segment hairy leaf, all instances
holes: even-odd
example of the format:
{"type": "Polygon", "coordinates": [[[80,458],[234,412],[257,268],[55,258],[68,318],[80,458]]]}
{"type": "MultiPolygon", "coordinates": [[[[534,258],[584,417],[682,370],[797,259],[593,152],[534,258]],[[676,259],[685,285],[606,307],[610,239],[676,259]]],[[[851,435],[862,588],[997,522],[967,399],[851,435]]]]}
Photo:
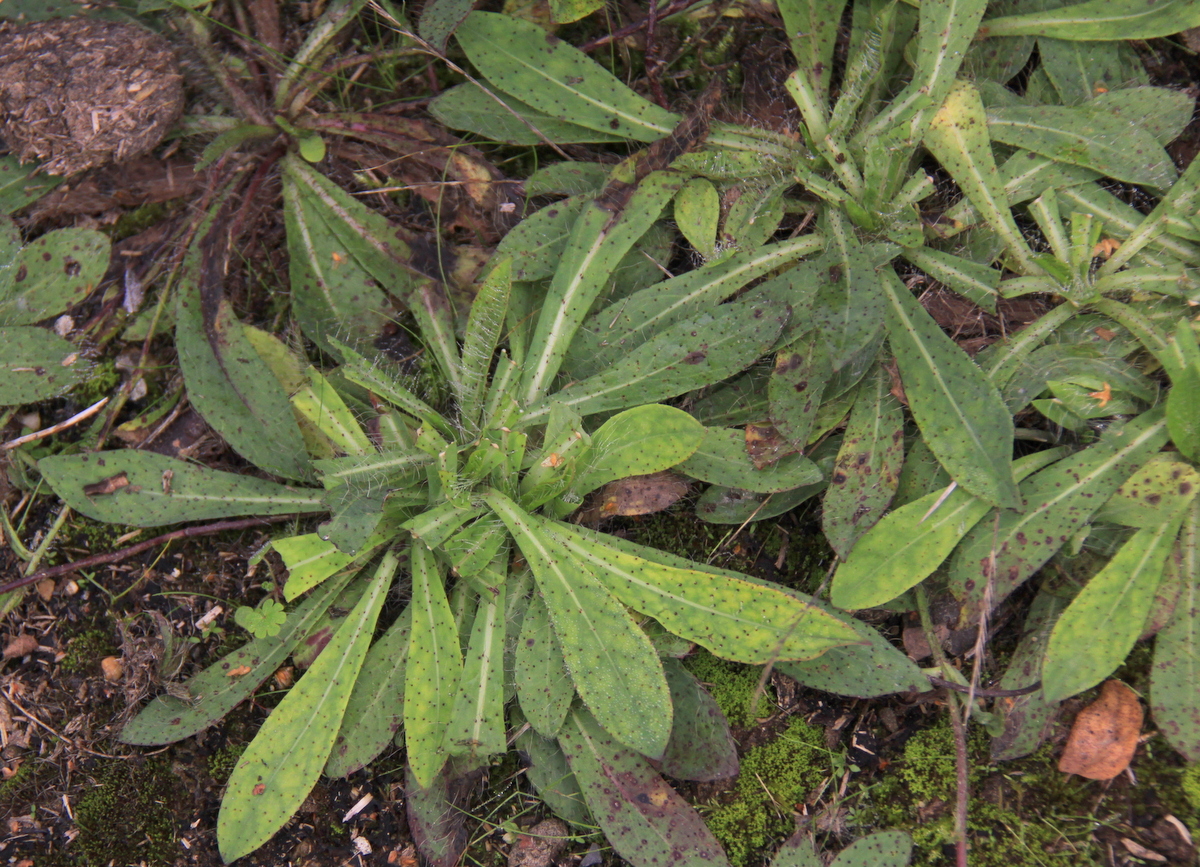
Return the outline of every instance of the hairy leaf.
{"type": "Polygon", "coordinates": [[[561,646],[566,663],[579,695],[613,737],[645,755],[658,759],[663,753],[671,727],[670,695],[657,654],[651,643],[601,581],[604,576],[591,564],[578,559],[546,531],[546,523],[522,510],[495,491],[485,497],[510,530],[533,572],[561,646]]]}
{"type": "Polygon", "coordinates": [[[273,636],[253,640],[181,684],[186,699],[168,694],[158,696],[122,728],[119,737],[122,742],[135,745],[154,746],[173,743],[196,734],[219,721],[276,671],[296,646],[311,630],[350,581],[353,573],[347,573],[326,583],[288,615],[281,629],[273,636]]]}
{"type": "Polygon", "coordinates": [[[1059,701],[1098,684],[1112,673],[1123,662],[1142,631],[1162,575],[1164,566],[1182,519],[1181,514],[1172,521],[1137,531],[1087,584],[1060,616],[1049,638],[1042,671],[1043,693],[1048,701],[1059,701]]]}
{"type": "Polygon", "coordinates": [[[552,549],[566,552],[595,571],[613,594],[628,606],[652,616],[672,633],[702,645],[719,657],[752,664],[784,659],[811,659],[834,647],[858,643],[862,640],[854,630],[818,608],[775,587],[751,581],[744,576],[705,569],[693,563],[677,566],[664,562],[659,553],[627,542],[618,547],[615,540],[582,531],[563,523],[542,522],[542,534],[550,540],[552,549]]]}
{"type": "Polygon", "coordinates": [[[567,670],[561,645],[551,624],[549,612],[540,595],[536,595],[531,599],[525,614],[516,648],[513,676],[521,709],[527,720],[539,734],[547,738],[555,737],[563,724],[575,693],[571,678],[567,670]]]}
{"type": "Polygon", "coordinates": [[[222,858],[228,863],[258,848],[289,820],[313,788],[334,744],[353,686],[367,653],[373,630],[399,560],[388,553],[378,567],[369,588],[315,662],[267,719],[236,765],[223,796],[217,825],[218,843],[222,858]]]}
{"type": "Polygon", "coordinates": [[[87,364],[80,352],[73,344],[43,329],[31,327],[0,327],[0,406],[14,406],[52,398],[62,393],[86,376],[87,364]]]}
{"type": "Polygon", "coordinates": [[[641,756],[616,744],[593,716],[581,708],[570,714],[558,739],[588,806],[616,852],[635,863],[670,864],[677,867],[727,867],[729,862],[698,813],[683,800],[641,756]]]}
{"type": "Polygon", "coordinates": [[[339,733],[324,769],[324,775],[331,777],[345,777],[369,764],[397,737],[403,725],[403,709],[406,661],[411,625],[411,609],[407,607],[380,639],[371,646],[350,696],[339,733]]]}
{"type": "Polygon", "coordinates": [[[124,450],[89,454],[51,456],[39,462],[39,471],[59,496],[75,510],[96,520],[145,527],[242,515],[265,515],[324,511],[319,491],[287,486],[249,476],[215,470],[145,451],[124,450]]]}
{"type": "Polygon", "coordinates": [[[949,578],[950,588],[969,607],[968,619],[978,614],[986,594],[996,606],[1026,580],[1081,528],[1130,474],[1167,441],[1162,409],[1153,409],[1122,425],[1111,426],[1100,442],[1035,474],[1021,486],[1026,506],[1024,513],[1002,510],[997,521],[982,521],[963,540],[952,559],[949,578]]]}
{"type": "Polygon", "coordinates": [[[955,480],[969,491],[997,505],[1017,509],[1021,503],[1012,474],[1011,462],[1013,422],[994,385],[964,352],[946,336],[893,272],[881,272],[881,285],[889,303],[889,335],[911,410],[928,446],[955,480]]]}
{"type": "Polygon", "coordinates": [[[459,43],[477,69],[498,87],[546,114],[598,131],[640,141],[648,142],[669,134],[679,121],[679,117],[645,100],[581,52],[531,22],[493,13],[477,11],[470,14],[456,32],[459,43]]]}
{"type": "Polygon", "coordinates": [[[1183,591],[1176,605],[1170,623],[1157,635],[1150,678],[1150,701],[1156,725],[1170,744],[1192,762],[1200,762],[1200,692],[1195,688],[1200,679],[1200,500],[1193,500],[1180,532],[1177,555],[1168,561],[1168,569],[1177,569],[1183,582],[1183,591]]]}
{"type": "Polygon", "coordinates": [[[1085,2],[1042,11],[985,20],[980,35],[997,36],[1037,35],[1069,40],[1091,41],[1148,39],[1172,35],[1192,27],[1200,26],[1200,9],[1190,0],[1089,0],[1085,2]]]}

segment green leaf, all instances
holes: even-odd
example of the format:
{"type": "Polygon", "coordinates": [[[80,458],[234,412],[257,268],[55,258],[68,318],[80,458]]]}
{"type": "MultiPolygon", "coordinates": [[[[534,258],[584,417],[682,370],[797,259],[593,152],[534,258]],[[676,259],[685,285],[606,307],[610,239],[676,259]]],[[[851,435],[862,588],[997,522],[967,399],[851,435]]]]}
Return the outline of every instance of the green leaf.
{"type": "MultiPolygon", "coordinates": [[[[549,141],[560,144],[626,141],[623,136],[598,131],[550,116],[501,91],[495,93],[495,98],[475,83],[465,83],[443,91],[429,106],[430,113],[448,127],[476,133],[486,139],[518,145],[538,145],[549,141]]],[[[527,187],[529,196],[536,194],[527,187]]]]}
{"type": "Polygon", "coordinates": [[[348,573],[325,584],[288,615],[282,629],[275,636],[251,641],[181,684],[188,700],[168,694],[158,696],[124,726],[119,736],[122,742],[134,745],[155,746],[173,743],[196,734],[219,721],[277,670],[296,646],[310,631],[349,582],[353,573],[348,573]]]}
{"type": "Polygon", "coordinates": [[[1150,133],[1119,118],[1101,108],[1087,105],[1071,107],[1052,106],[993,108],[987,112],[988,132],[993,140],[1044,155],[1065,162],[1080,165],[1117,179],[1161,190],[1170,188],[1178,174],[1170,157],[1150,133]]]}
{"type": "Polygon", "coordinates": [[[237,625],[248,631],[257,638],[266,638],[279,634],[286,620],[287,616],[282,604],[276,600],[269,597],[261,602],[258,607],[240,606],[234,610],[234,620],[237,625]]]}
{"type": "Polygon", "coordinates": [[[55,455],[38,461],[39,471],[60,498],[78,512],[99,521],[145,527],[242,515],[266,515],[324,511],[317,490],[293,488],[250,476],[224,472],[145,451],[121,450],[81,455],[55,455]]]}
{"type": "MultiPolygon", "coordinates": [[[[837,695],[868,698],[904,692],[921,692],[928,689],[928,681],[914,662],[894,646],[874,628],[850,616],[842,615],[838,620],[856,631],[861,643],[833,648],[815,659],[798,661],[779,661],[775,666],[777,670],[808,687],[837,695]]],[[[818,600],[813,600],[813,604],[828,608],[818,600]]]]}
{"type": "Polygon", "coordinates": [[[370,763],[397,737],[403,725],[403,703],[408,642],[411,631],[411,609],[407,607],[368,652],[349,699],[338,736],[324,768],[324,774],[329,777],[346,777],[370,763]]]}
{"type": "MultiPolygon", "coordinates": [[[[855,546],[834,574],[830,599],[839,608],[854,610],[881,606],[919,583],[935,571],[967,533],[991,510],[991,505],[956,486],[935,491],[898,508],[882,518],[855,546]]],[[[1051,449],[1019,459],[1014,464],[1014,474],[1019,481],[1063,456],[1064,449],[1051,449]]]]}
{"type": "Polygon", "coordinates": [[[451,720],[463,669],[462,655],[457,628],[443,584],[441,575],[431,552],[421,542],[414,542],[409,549],[413,579],[412,622],[405,676],[404,727],[408,766],[421,788],[428,788],[446,761],[443,742],[451,720]]]}
{"type": "Polygon", "coordinates": [[[537,169],[525,180],[524,185],[527,197],[554,195],[575,196],[583,194],[594,196],[600,192],[606,184],[612,167],[603,162],[567,162],[553,163],[537,169]]]}
{"type": "Polygon", "coordinates": [[[995,313],[1001,275],[1001,271],[936,249],[922,247],[904,249],[904,258],[933,278],[978,306],[995,313]]]}
{"type": "Polygon", "coordinates": [[[1058,92],[1064,105],[1081,105],[1121,88],[1129,88],[1136,84],[1149,84],[1149,79],[1138,56],[1126,42],[1081,42],[1042,37],[1037,40],[1041,64],[1058,92]]]}
{"type": "Polygon", "coordinates": [[[604,7],[604,0],[550,0],[551,19],[556,23],[569,23],[577,21],[604,7]]]}
{"type": "Polygon", "coordinates": [[[479,422],[494,353],[501,337],[509,300],[512,280],[511,259],[501,257],[495,263],[490,273],[478,290],[469,312],[461,357],[459,404],[460,419],[468,425],[475,426],[479,422]]]}
{"type": "Polygon", "coordinates": [[[964,352],[939,328],[893,271],[882,272],[880,282],[889,303],[889,336],[913,416],[927,444],[950,474],[962,487],[988,501],[1008,508],[1019,508],[1021,502],[1012,474],[1011,460],[1013,431],[1012,420],[994,385],[964,352]]]}
{"type": "Polygon", "coordinates": [[[984,22],[979,35],[999,36],[1037,35],[1069,40],[1092,41],[1148,39],[1169,36],[1200,25],[1200,10],[1192,0],[1089,0],[1085,2],[1039,12],[993,18],[984,22]]]}
{"type": "Polygon", "coordinates": [[[592,456],[586,468],[572,487],[577,494],[585,494],[611,481],[634,475],[646,475],[674,467],[692,456],[705,438],[705,429],[689,414],[676,408],[658,404],[646,404],[614,415],[592,434],[592,456]]]}
{"type": "Polygon", "coordinates": [[[638,141],[649,142],[669,134],[679,122],[679,116],[660,108],[637,94],[581,52],[531,22],[493,13],[477,11],[470,14],[456,32],[459,43],[475,67],[496,86],[546,114],[604,133],[638,141]]]}
{"type": "Polygon", "coordinates": [[[1153,409],[1122,425],[1111,426],[1100,442],[1035,474],[1021,486],[1026,506],[1024,513],[1002,510],[997,521],[982,521],[963,539],[950,563],[949,584],[952,591],[969,606],[968,620],[978,614],[986,593],[997,606],[1082,528],[1108,497],[1142,464],[1167,441],[1166,425],[1162,409],[1153,409]]]}
{"type": "MultiPolygon", "coordinates": [[[[955,80],[969,45],[974,38],[987,5],[986,0],[936,0],[921,4],[915,61],[916,66],[912,80],[891,102],[889,106],[868,124],[856,138],[860,141],[866,141],[908,121],[924,107],[938,105],[956,85],[955,80]]],[[[919,138],[924,131],[916,126],[910,130],[913,138],[919,138]]]]}
{"type": "Polygon", "coordinates": [[[824,490],[828,484],[823,481],[777,494],[764,494],[751,492],[738,488],[715,485],[709,487],[696,502],[696,515],[705,522],[717,524],[742,525],[748,522],[768,520],[790,511],[803,502],[824,490]]]}
{"type": "Polygon", "coordinates": [[[821,471],[810,459],[796,455],[788,455],[762,469],[757,468],[748,456],[744,432],[739,429],[708,428],[694,454],[678,466],[680,471],[694,478],[716,484],[761,493],[777,493],[820,482],[823,477],[821,471]]]}
{"type": "Polygon", "coordinates": [[[339,551],[331,542],[321,539],[315,532],[271,541],[271,547],[280,554],[289,573],[283,591],[285,601],[292,602],[308,590],[355,562],[363,560],[372,551],[387,540],[384,535],[378,534],[371,539],[356,556],[339,551]]]}
{"type": "Polygon", "coordinates": [[[1178,324],[1174,337],[1183,357],[1183,361],[1172,375],[1172,386],[1167,398],[1166,407],[1168,428],[1172,440],[1179,451],[1193,461],[1200,462],[1200,350],[1190,324],[1182,319],[1178,324]]]}
{"type": "Polygon", "coordinates": [[[886,244],[859,245],[848,222],[833,209],[826,209],[823,224],[829,226],[832,243],[827,254],[818,260],[824,270],[813,303],[810,325],[826,344],[834,373],[856,364],[860,365],[851,379],[857,381],[873,360],[883,331],[885,307],[878,285],[877,269],[891,260],[897,251],[894,246],[886,244]]]}
{"type": "MultiPolygon", "coordinates": [[[[555,394],[555,400],[564,402],[583,415],[666,399],[721,380],[746,368],[771,346],[788,320],[790,312],[786,307],[758,301],[752,293],[737,300],[668,327],[597,375],[573,384],[555,394]]],[[[549,408],[543,404],[527,412],[525,419],[529,421],[548,415],[549,408]]]]}
{"type": "MultiPolygon", "coordinates": [[[[788,241],[766,245],[749,253],[736,253],[728,258],[660,282],[625,297],[589,317],[571,344],[566,365],[572,376],[578,379],[598,373],[671,325],[705,310],[710,310],[754,280],[778,269],[784,269],[795,260],[821,249],[824,239],[817,235],[805,235],[788,241]]],[[[769,282],[787,283],[788,302],[793,306],[793,317],[799,316],[808,295],[815,289],[815,281],[794,280],[800,269],[792,269],[769,282]]]]}
{"type": "Polygon", "coordinates": [[[1043,664],[1042,686],[1046,701],[1060,701],[1098,684],[1122,664],[1142,631],[1162,575],[1164,566],[1182,520],[1181,513],[1172,521],[1137,531],[1088,582],[1059,618],[1050,636],[1043,664]]]}
{"type": "MultiPolygon", "coordinates": [[[[525,403],[531,404],[549,391],[574,336],[620,261],[638,239],[648,231],[681,184],[678,177],[666,172],[655,172],[637,185],[623,207],[615,213],[607,209],[600,198],[586,205],[575,223],[550,286],[533,334],[529,350],[530,361],[522,379],[525,403]]],[[[614,173],[614,183],[625,183],[621,176],[629,166],[622,164],[614,173]]]]}
{"type": "Polygon", "coordinates": [[[616,853],[636,864],[669,864],[673,867],[729,867],[729,862],[698,813],[679,796],[641,756],[616,744],[598,721],[584,709],[572,711],[558,739],[590,810],[616,853]]]}
{"type": "Polygon", "coordinates": [[[58,314],[84,299],[99,285],[108,267],[110,242],[107,237],[96,231],[84,229],[59,229],[45,234],[20,250],[7,268],[0,283],[0,326],[29,325],[58,314]]]}
{"type": "Polygon", "coordinates": [[[1016,258],[1022,273],[1037,274],[1041,272],[1033,262],[1033,257],[1011,213],[1005,190],[996,166],[987,127],[987,118],[979,92],[972,84],[960,80],[950,91],[925,132],[923,143],[950,174],[990,228],[1003,240],[1008,249],[1016,258]]]}
{"type": "MultiPolygon", "coordinates": [[[[594,828],[595,824],[587,807],[578,781],[572,772],[566,757],[557,740],[544,738],[530,727],[516,738],[515,747],[529,757],[526,774],[541,799],[560,817],[581,828],[594,828]]],[[[510,712],[513,724],[518,730],[523,719],[518,708],[510,712]]]]}
{"type": "Polygon", "coordinates": [[[803,831],[797,831],[781,845],[770,863],[770,867],[823,867],[823,861],[814,847],[814,842],[810,835],[803,831]]]}
{"type": "Polygon", "coordinates": [[[321,432],[339,452],[349,455],[375,455],[377,451],[353,413],[327,379],[311,366],[305,371],[308,383],[291,395],[291,402],[296,411],[321,432]]]}
{"type": "Polygon", "coordinates": [[[519,281],[535,281],[551,277],[559,266],[573,227],[583,209],[591,199],[584,196],[574,196],[550,204],[529,215],[514,227],[502,240],[497,248],[498,256],[512,256],[512,278],[519,281]]]}
{"type": "MultiPolygon", "coordinates": [[[[1037,686],[1040,680],[1046,643],[1056,620],[1069,601],[1043,588],[1035,597],[1023,624],[1022,637],[999,684],[1000,688],[1013,690],[1037,686]]],[[[1013,701],[1002,703],[999,710],[1003,718],[1004,732],[993,740],[991,751],[994,760],[1005,760],[1019,758],[1035,751],[1041,744],[1047,728],[1058,705],[1047,702],[1041,690],[1037,689],[1031,693],[1013,697],[1013,701]]]]}
{"type": "Polygon", "coordinates": [[[505,588],[502,584],[481,599],[476,611],[464,659],[462,678],[444,739],[443,749],[451,755],[465,755],[481,758],[505,752],[507,746],[504,719],[504,701],[503,696],[505,631],[505,588]]]}
{"type": "Polygon", "coordinates": [[[561,646],[568,670],[581,697],[614,738],[643,754],[657,759],[662,756],[671,726],[670,694],[656,652],[647,637],[601,582],[602,576],[578,559],[546,532],[546,523],[524,512],[494,490],[484,497],[510,530],[533,572],[561,646]]]}
{"type": "Polygon", "coordinates": [[[76,346],[49,332],[31,327],[0,327],[0,406],[14,406],[52,398],[67,390],[86,375],[86,364],[76,346]]]}
{"type": "Polygon", "coordinates": [[[230,204],[226,198],[210,210],[184,260],[176,313],[176,347],[190,402],[204,418],[237,452],[263,470],[285,478],[304,479],[311,475],[304,442],[285,391],[250,343],[224,294],[225,269],[230,255],[227,220],[230,204]]]}
{"type": "Polygon", "coordinates": [[[515,652],[514,680],[521,709],[527,720],[540,735],[549,738],[555,737],[561,728],[576,692],[566,666],[561,645],[551,625],[549,612],[540,594],[535,594],[531,599],[525,614],[515,652]]]}
{"type": "Polygon", "coordinates": [[[1187,506],[1200,490],[1200,474],[1187,463],[1171,453],[1158,453],[1128,477],[1096,514],[1096,520],[1142,529],[1155,527],[1169,522],[1187,506]]]}
{"type": "Polygon", "coordinates": [[[835,858],[830,867],[904,867],[909,864],[913,845],[913,841],[909,834],[901,831],[881,831],[869,835],[856,841],[844,850],[835,858]]]}
{"type": "Polygon", "coordinates": [[[671,632],[705,647],[721,658],[752,664],[791,659],[811,659],[832,648],[862,641],[855,630],[813,605],[774,586],[758,583],[738,574],[708,569],[686,561],[680,566],[664,560],[660,553],[629,543],[618,545],[608,537],[589,533],[560,522],[541,522],[540,533],[551,542],[550,549],[568,552],[573,559],[593,570],[621,602],[656,619],[671,632]]]}
{"type": "Polygon", "coordinates": [[[855,402],[822,504],[822,526],[827,540],[839,557],[845,559],[857,540],[880,519],[896,491],[904,452],[903,413],[898,401],[890,393],[890,377],[883,368],[877,366],[874,375],[868,374],[855,402]]]}
{"type": "Polygon", "coordinates": [[[449,38],[456,28],[471,11],[474,0],[433,0],[423,7],[418,24],[418,34],[440,52],[444,52],[449,38]]]}
{"type": "Polygon", "coordinates": [[[674,216],[677,227],[697,252],[707,258],[712,257],[715,251],[718,224],[720,217],[720,199],[716,189],[710,181],[700,178],[694,178],[682,187],[676,197],[674,205],[674,216]]]}
{"type": "Polygon", "coordinates": [[[1167,569],[1178,569],[1183,582],[1183,590],[1177,602],[1170,622],[1157,635],[1150,677],[1150,702],[1156,725],[1168,742],[1191,762],[1200,762],[1200,692],[1195,687],[1200,681],[1200,500],[1194,500],[1185,518],[1179,540],[1179,559],[1169,558],[1167,569]]]}
{"type": "Polygon", "coordinates": [[[369,344],[387,320],[391,306],[386,292],[402,297],[409,291],[411,280],[404,272],[410,251],[396,236],[387,220],[361,203],[290,153],[283,161],[284,212],[287,231],[293,311],[304,333],[325,351],[337,355],[329,339],[330,334],[349,335],[350,342],[369,344]]]}
{"type": "Polygon", "coordinates": [[[670,688],[674,713],[671,733],[661,766],[664,773],[675,779],[705,782],[728,779],[738,773],[737,747],[730,733],[729,723],[713,698],[699,681],[676,658],[663,660],[665,674],[670,688]]]}
{"type": "Polygon", "coordinates": [[[829,85],[832,73],[834,49],[846,0],[784,0],[777,5],[800,71],[815,86],[817,96],[827,100],[829,85]]]}
{"type": "MultiPolygon", "coordinates": [[[[61,178],[40,174],[35,164],[22,165],[15,156],[6,155],[0,158],[0,214],[8,215],[20,210],[50,192],[63,182],[61,178]]],[[[45,8],[45,4],[40,0],[34,5],[39,9],[45,8]]],[[[74,3],[69,6],[74,12],[74,3]]]]}
{"type": "MultiPolygon", "coordinates": [[[[796,341],[776,355],[775,364],[767,384],[767,393],[770,409],[770,420],[792,445],[804,449],[812,439],[813,427],[822,404],[822,399],[833,373],[826,344],[815,331],[810,333],[800,340],[800,347],[796,341]]],[[[759,489],[734,481],[707,480],[750,490],[759,489]]],[[[743,457],[739,464],[749,459],[743,457]]]]}
{"type": "Polygon", "coordinates": [[[333,747],[350,694],[367,653],[374,627],[399,561],[388,553],[380,564],[367,591],[303,677],[272,712],[238,762],[230,778],[222,800],[217,827],[219,850],[226,863],[256,850],[288,821],[311,791],[333,747]]]}

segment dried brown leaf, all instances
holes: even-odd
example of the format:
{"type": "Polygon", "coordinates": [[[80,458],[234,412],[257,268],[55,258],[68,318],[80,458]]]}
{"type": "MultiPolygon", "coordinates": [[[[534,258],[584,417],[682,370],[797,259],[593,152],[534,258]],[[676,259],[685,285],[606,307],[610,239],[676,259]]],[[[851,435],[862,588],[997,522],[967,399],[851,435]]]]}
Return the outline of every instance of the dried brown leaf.
{"type": "Polygon", "coordinates": [[[1145,713],[1135,692],[1120,681],[1110,680],[1103,684],[1099,698],[1082,710],[1077,716],[1058,766],[1061,772],[1079,775],[1090,779],[1105,780],[1114,778],[1127,768],[1136,750],[1145,713]]]}

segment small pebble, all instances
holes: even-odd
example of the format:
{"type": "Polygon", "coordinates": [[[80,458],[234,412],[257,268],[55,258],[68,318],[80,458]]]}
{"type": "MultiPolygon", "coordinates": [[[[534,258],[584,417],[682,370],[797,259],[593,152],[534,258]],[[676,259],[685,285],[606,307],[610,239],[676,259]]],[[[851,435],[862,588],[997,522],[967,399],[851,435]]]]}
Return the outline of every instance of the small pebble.
{"type": "Polygon", "coordinates": [[[119,682],[123,678],[124,669],[123,662],[118,657],[110,656],[101,660],[101,667],[103,675],[106,681],[113,683],[119,682]]]}

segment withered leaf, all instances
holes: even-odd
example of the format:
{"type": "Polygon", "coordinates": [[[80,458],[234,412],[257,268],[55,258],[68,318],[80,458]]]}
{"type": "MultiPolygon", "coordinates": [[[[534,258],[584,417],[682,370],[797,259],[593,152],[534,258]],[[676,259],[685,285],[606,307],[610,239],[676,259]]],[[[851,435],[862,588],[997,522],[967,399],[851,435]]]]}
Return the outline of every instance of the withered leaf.
{"type": "Polygon", "coordinates": [[[1100,696],[1077,715],[1058,767],[1062,773],[1075,774],[1091,779],[1105,780],[1114,778],[1127,768],[1136,750],[1145,713],[1135,692],[1120,681],[1108,680],[1102,686],[1100,696]]]}
{"type": "Polygon", "coordinates": [[[96,483],[85,485],[83,489],[84,494],[90,497],[95,496],[112,494],[130,484],[126,473],[122,472],[102,480],[96,483]]]}
{"type": "Polygon", "coordinates": [[[649,514],[665,510],[688,492],[687,482],[679,476],[668,471],[645,475],[632,476],[609,483],[602,491],[599,513],[603,518],[649,514]]]}

